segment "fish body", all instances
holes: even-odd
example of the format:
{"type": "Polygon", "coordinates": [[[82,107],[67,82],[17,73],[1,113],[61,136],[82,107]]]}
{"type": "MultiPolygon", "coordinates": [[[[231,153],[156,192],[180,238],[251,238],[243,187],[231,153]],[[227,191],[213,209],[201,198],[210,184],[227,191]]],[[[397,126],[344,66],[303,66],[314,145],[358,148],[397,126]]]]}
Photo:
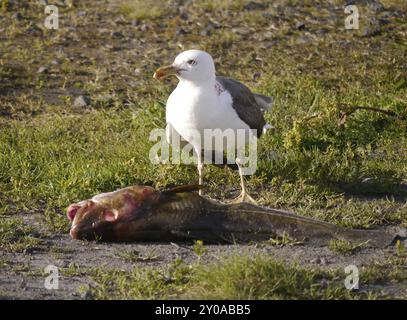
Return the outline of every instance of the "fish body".
{"type": "Polygon", "coordinates": [[[149,186],[132,186],[109,193],[105,193],[69,206],[67,214],[72,223],[70,234],[73,239],[80,239],[123,242],[142,241],[184,241],[198,239],[210,243],[235,243],[255,241],[262,241],[286,235],[293,239],[317,245],[325,245],[332,239],[338,239],[361,243],[365,242],[369,245],[377,247],[386,247],[396,240],[397,235],[387,230],[362,230],[348,229],[329,223],[306,217],[300,216],[290,212],[245,203],[233,204],[227,204],[203,197],[194,192],[199,187],[193,186],[183,186],[161,192],[149,186]]]}

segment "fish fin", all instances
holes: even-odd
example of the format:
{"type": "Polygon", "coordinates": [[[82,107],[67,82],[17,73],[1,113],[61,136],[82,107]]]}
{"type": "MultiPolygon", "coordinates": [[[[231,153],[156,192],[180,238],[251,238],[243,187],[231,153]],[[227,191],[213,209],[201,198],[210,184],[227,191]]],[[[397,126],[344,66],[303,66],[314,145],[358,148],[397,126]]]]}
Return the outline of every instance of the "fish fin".
{"type": "Polygon", "coordinates": [[[173,194],[186,192],[190,192],[197,191],[204,188],[204,187],[205,186],[196,184],[194,185],[185,185],[179,186],[169,189],[163,191],[163,193],[169,194],[173,194]]]}

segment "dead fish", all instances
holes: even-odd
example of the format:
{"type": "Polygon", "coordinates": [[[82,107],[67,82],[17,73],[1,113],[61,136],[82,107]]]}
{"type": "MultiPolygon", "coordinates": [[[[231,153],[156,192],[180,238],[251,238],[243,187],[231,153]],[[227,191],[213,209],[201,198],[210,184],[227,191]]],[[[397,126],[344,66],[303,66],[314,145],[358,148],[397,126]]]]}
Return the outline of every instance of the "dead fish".
{"type": "Polygon", "coordinates": [[[208,243],[238,243],[254,241],[262,241],[287,235],[291,238],[316,245],[325,245],[332,239],[339,239],[359,243],[366,242],[369,246],[382,247],[394,244],[396,240],[402,237],[393,230],[364,230],[348,229],[329,223],[306,217],[300,216],[290,212],[244,203],[226,204],[200,196],[193,191],[200,190],[199,186],[190,185],[177,187],[163,192],[148,186],[130,186],[113,192],[100,194],[90,199],[70,205],[67,210],[67,216],[73,222],[69,233],[73,239],[126,242],[137,241],[173,241],[202,240],[208,243]]]}

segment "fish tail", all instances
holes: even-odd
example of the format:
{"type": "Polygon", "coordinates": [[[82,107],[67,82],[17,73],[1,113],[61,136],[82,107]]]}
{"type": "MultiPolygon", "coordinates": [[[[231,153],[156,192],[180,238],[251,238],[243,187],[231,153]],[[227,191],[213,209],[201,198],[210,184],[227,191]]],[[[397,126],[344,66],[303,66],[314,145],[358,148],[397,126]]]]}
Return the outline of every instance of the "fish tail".
{"type": "Polygon", "coordinates": [[[398,239],[403,238],[399,234],[393,230],[378,229],[380,230],[346,230],[344,233],[344,239],[354,243],[366,243],[367,246],[377,247],[378,248],[382,248],[394,245],[398,239]]]}

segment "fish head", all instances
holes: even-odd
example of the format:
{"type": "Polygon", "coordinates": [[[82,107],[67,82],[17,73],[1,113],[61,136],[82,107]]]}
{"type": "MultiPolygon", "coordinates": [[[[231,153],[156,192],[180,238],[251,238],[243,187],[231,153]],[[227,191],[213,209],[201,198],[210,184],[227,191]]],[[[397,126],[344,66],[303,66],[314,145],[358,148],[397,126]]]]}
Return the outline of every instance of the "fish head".
{"type": "Polygon", "coordinates": [[[74,239],[99,240],[105,241],[120,240],[120,237],[124,237],[130,229],[129,224],[135,222],[139,225],[143,225],[147,221],[148,215],[151,211],[151,207],[157,202],[160,196],[160,192],[149,186],[133,186],[97,196],[91,199],[72,204],[67,209],[67,218],[73,222],[70,231],[70,236],[74,239]]]}

